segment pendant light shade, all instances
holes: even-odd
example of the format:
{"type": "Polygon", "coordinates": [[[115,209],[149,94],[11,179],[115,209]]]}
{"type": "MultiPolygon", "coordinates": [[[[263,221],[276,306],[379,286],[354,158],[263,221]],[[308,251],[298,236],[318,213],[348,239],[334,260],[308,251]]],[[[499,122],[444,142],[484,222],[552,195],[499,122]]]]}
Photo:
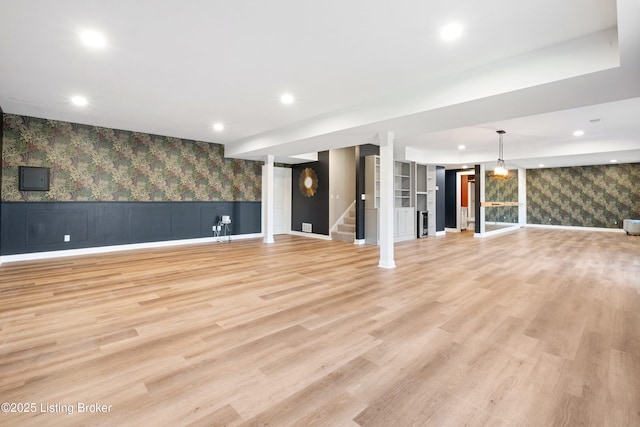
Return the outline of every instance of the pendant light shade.
{"type": "Polygon", "coordinates": [[[503,136],[506,132],[503,130],[498,130],[497,132],[499,136],[499,153],[497,162],[492,174],[491,173],[491,178],[504,180],[505,179],[509,179],[509,172],[506,166],[503,156],[503,136]]]}

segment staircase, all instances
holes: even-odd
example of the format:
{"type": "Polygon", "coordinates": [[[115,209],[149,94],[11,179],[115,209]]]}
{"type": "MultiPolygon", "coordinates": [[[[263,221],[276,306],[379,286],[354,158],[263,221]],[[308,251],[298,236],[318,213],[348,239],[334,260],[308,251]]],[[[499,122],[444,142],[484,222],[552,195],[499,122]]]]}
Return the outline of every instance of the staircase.
{"type": "Polygon", "coordinates": [[[348,242],[353,243],[355,239],[356,220],[355,215],[355,206],[353,206],[343,218],[342,222],[337,225],[337,231],[332,231],[331,234],[332,240],[336,240],[348,242]]]}

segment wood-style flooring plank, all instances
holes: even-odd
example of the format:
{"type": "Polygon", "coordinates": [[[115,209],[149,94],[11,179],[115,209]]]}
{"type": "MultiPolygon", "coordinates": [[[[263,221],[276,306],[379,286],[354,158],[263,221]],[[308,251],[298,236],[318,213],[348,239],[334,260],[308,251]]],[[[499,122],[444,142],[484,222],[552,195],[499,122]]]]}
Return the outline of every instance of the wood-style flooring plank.
{"type": "Polygon", "coordinates": [[[265,245],[258,239],[219,244],[202,244],[0,265],[0,395],[5,402],[37,404],[35,412],[1,412],[0,425],[38,426],[42,425],[293,426],[550,426],[640,426],[640,238],[623,234],[529,228],[480,240],[471,233],[457,233],[395,244],[396,269],[378,269],[379,247],[278,235],[275,244],[265,245]],[[94,403],[110,406],[109,412],[78,412],[80,406],[94,403]]]}

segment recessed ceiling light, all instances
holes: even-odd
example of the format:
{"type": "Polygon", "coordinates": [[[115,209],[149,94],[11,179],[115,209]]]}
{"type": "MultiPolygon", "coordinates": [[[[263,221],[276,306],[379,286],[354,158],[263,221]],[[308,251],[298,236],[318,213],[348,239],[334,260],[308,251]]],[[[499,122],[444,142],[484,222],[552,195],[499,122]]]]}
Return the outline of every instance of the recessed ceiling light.
{"type": "Polygon", "coordinates": [[[459,145],[458,148],[459,150],[463,150],[467,148],[466,147],[465,145],[459,145]]]}
{"type": "Polygon", "coordinates": [[[577,130],[573,132],[573,135],[577,137],[582,136],[584,135],[584,131],[582,130],[577,130]]]}
{"type": "Polygon", "coordinates": [[[467,165],[463,165],[462,167],[463,169],[467,169],[470,167],[467,165]]]}
{"type": "Polygon", "coordinates": [[[543,166],[544,168],[544,164],[539,164],[538,167],[542,168],[543,166]]]}
{"type": "Polygon", "coordinates": [[[441,29],[440,36],[442,40],[447,41],[452,41],[460,38],[463,32],[463,27],[459,23],[450,23],[446,25],[441,29]]]}
{"type": "Polygon", "coordinates": [[[106,40],[103,34],[97,31],[91,30],[85,30],[80,33],[80,37],[83,43],[84,44],[89,47],[98,49],[106,47],[106,40]]]}
{"type": "Polygon", "coordinates": [[[81,107],[88,105],[88,101],[86,97],[78,95],[71,97],[71,101],[73,105],[81,107]]]}
{"type": "Polygon", "coordinates": [[[223,123],[218,122],[213,125],[213,129],[216,131],[221,131],[225,128],[223,123]]]}
{"type": "Polygon", "coordinates": [[[618,161],[615,159],[610,160],[611,163],[615,163],[618,161]]]}
{"type": "Polygon", "coordinates": [[[293,95],[289,93],[284,93],[286,94],[281,95],[280,100],[283,104],[292,104],[294,101],[295,100],[293,95]]]}

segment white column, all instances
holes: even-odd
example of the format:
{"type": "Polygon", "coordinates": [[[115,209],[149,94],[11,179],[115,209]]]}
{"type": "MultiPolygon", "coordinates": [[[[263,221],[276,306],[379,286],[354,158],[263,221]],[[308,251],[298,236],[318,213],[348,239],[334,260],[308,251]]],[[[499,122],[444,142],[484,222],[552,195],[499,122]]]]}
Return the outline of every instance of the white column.
{"type": "Polygon", "coordinates": [[[262,183],[263,187],[262,195],[263,193],[263,215],[264,213],[263,223],[264,243],[274,243],[274,161],[274,155],[267,155],[264,170],[262,183]]]}
{"type": "MultiPolygon", "coordinates": [[[[486,201],[485,195],[486,177],[486,167],[484,164],[480,164],[480,177],[476,177],[476,186],[478,181],[480,182],[480,200],[476,203],[482,203],[486,201]]],[[[485,222],[485,207],[481,205],[480,212],[480,218],[475,219],[480,222],[480,235],[482,236],[486,233],[485,222]]]]}
{"type": "Polygon", "coordinates": [[[394,181],[394,132],[380,132],[378,136],[380,147],[380,221],[380,234],[379,238],[380,246],[380,254],[379,267],[388,269],[395,268],[394,253],[394,193],[393,189],[394,181]]]}
{"type": "Polygon", "coordinates": [[[518,211],[518,222],[521,227],[526,226],[527,222],[526,194],[526,169],[522,168],[518,168],[518,204],[519,202],[518,211]]]}
{"type": "Polygon", "coordinates": [[[456,228],[457,232],[461,232],[461,204],[462,200],[461,195],[461,172],[456,172],[456,209],[455,213],[456,217],[456,228]]]}

